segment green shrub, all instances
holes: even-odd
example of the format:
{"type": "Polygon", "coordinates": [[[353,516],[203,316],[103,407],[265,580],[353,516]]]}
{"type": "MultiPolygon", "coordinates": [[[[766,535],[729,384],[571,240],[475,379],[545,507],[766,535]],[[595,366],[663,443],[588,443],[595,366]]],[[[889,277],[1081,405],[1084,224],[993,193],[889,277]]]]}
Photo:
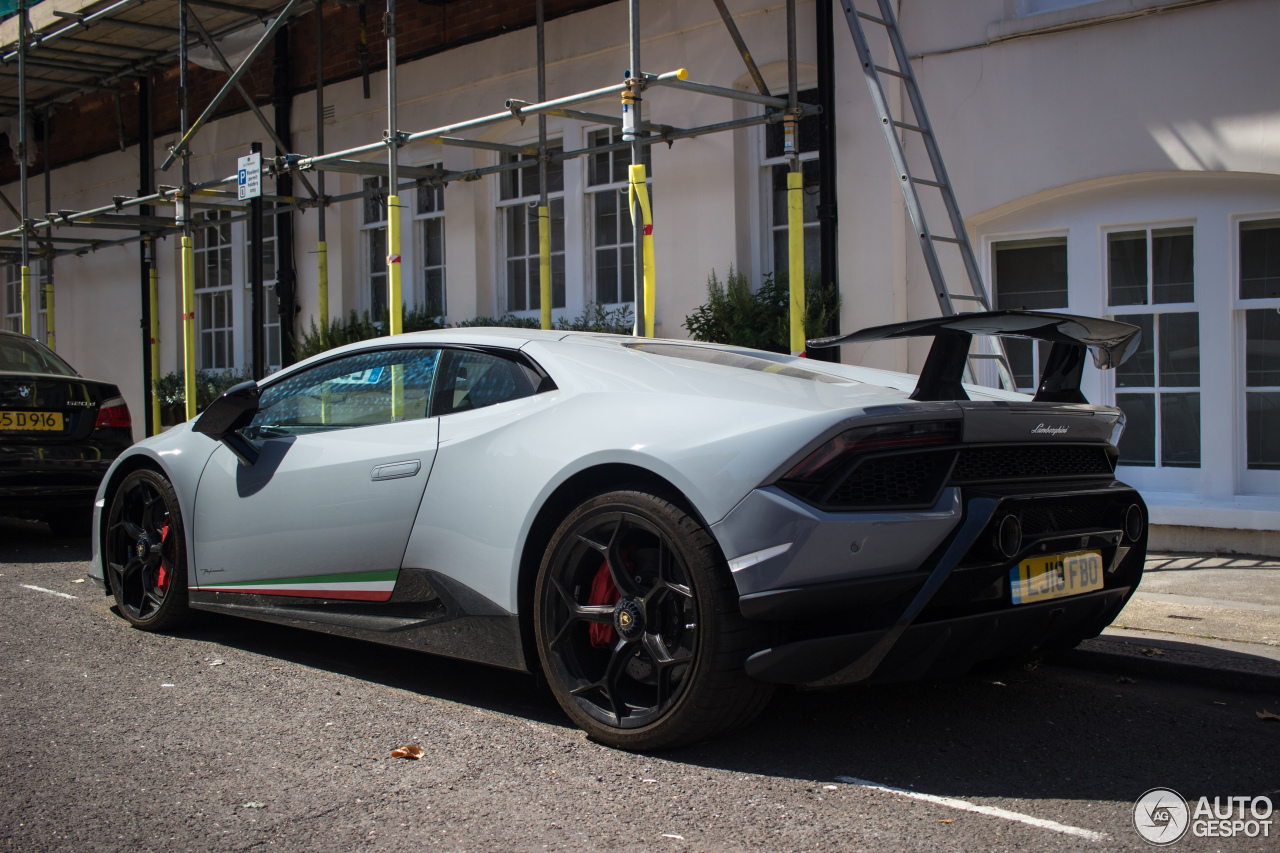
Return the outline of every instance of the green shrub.
{"type": "MultiPolygon", "coordinates": [[[[169,426],[185,421],[185,372],[177,370],[153,381],[153,389],[160,403],[162,425],[169,426]]],[[[196,412],[201,412],[230,387],[253,378],[252,369],[248,367],[241,371],[229,369],[221,371],[196,371],[196,412]]]]}
{"type": "MultiPolygon", "coordinates": [[[[297,352],[298,360],[347,344],[382,336],[388,319],[384,313],[381,325],[375,324],[367,311],[359,315],[353,308],[345,318],[335,318],[330,321],[327,335],[322,335],[313,317],[309,331],[304,331],[297,352]]],[[[573,320],[557,320],[554,326],[556,330],[604,333],[631,334],[634,325],[632,308],[629,304],[610,310],[592,302],[573,320]]],[[[460,321],[451,325],[459,328],[476,327],[497,327],[539,329],[541,321],[537,318],[507,314],[500,317],[482,316],[460,321]]],[[[438,316],[429,315],[425,306],[411,309],[406,308],[403,315],[403,331],[408,333],[449,327],[441,324],[438,316]]]]}
{"type": "MultiPolygon", "coordinates": [[[[746,276],[731,267],[723,284],[713,270],[708,278],[708,300],[686,319],[684,325],[694,340],[735,345],[782,353],[790,352],[789,288],[786,273],[767,275],[757,290],[753,292],[746,276]]],[[[824,335],[831,319],[839,314],[840,297],[835,287],[820,288],[815,275],[806,272],[806,299],[805,336],[810,338],[824,335]]]]}
{"type": "MultiPolygon", "coordinates": [[[[327,335],[323,335],[312,317],[309,331],[302,332],[302,339],[296,351],[296,358],[300,360],[330,349],[359,341],[375,338],[385,334],[389,319],[387,313],[383,313],[380,326],[373,321],[368,310],[359,315],[353,308],[345,318],[331,318],[327,335]]],[[[429,314],[426,306],[403,309],[402,322],[404,332],[415,332],[442,328],[437,315],[429,314]]]]}

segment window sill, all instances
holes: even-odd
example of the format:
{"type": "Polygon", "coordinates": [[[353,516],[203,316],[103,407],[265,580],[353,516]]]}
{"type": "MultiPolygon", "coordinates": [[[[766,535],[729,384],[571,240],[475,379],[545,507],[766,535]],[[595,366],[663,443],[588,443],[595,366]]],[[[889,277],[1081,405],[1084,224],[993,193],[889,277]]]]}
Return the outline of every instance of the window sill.
{"type": "Polygon", "coordinates": [[[990,24],[987,29],[987,42],[992,43],[1028,35],[1073,29],[1085,23],[1090,25],[1128,19],[1183,6],[1199,5],[1213,0],[1103,0],[1096,3],[1023,17],[1010,17],[990,24]]]}

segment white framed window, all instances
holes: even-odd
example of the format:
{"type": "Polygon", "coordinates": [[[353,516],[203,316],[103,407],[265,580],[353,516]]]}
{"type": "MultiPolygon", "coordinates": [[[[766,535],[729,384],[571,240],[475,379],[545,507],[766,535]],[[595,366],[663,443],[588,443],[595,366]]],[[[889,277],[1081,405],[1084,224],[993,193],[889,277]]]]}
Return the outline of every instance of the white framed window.
{"type": "Polygon", "coordinates": [[[1242,220],[1238,226],[1238,305],[1243,316],[1244,379],[1242,392],[1244,415],[1243,467],[1241,484],[1247,491],[1273,494],[1280,490],[1280,218],[1242,220]]]}
{"type": "Polygon", "coordinates": [[[364,270],[361,302],[368,311],[373,322],[380,325],[388,309],[387,241],[386,220],[386,211],[388,180],[386,176],[366,177],[363,181],[364,190],[377,192],[363,198],[361,234],[364,270]]]}
{"type": "MultiPolygon", "coordinates": [[[[279,303],[277,286],[278,268],[275,202],[263,201],[263,338],[265,349],[264,365],[267,375],[281,368],[281,349],[279,303]]],[[[248,223],[242,223],[239,227],[244,237],[244,288],[247,295],[244,304],[251,310],[252,300],[252,258],[248,223]]],[[[243,363],[251,365],[253,357],[251,336],[246,333],[243,363]]]]}
{"type": "Polygon", "coordinates": [[[3,318],[4,328],[9,331],[21,332],[22,326],[21,280],[21,268],[19,264],[5,264],[3,268],[4,310],[3,318]]]}
{"type": "MultiPolygon", "coordinates": [[[[540,263],[537,209],[540,196],[537,154],[502,154],[502,163],[529,161],[529,165],[499,174],[498,220],[501,234],[501,258],[500,271],[502,291],[505,296],[505,311],[516,314],[540,310],[540,263]]],[[[565,208],[563,163],[549,163],[546,170],[550,220],[552,309],[564,308],[566,304],[565,281],[565,208]]],[[[549,154],[563,151],[562,143],[548,144],[549,154]]]]}
{"type": "MultiPolygon", "coordinates": [[[[995,308],[1001,310],[1059,310],[1068,308],[1067,237],[1057,236],[1029,239],[1005,240],[991,243],[991,278],[995,300],[995,308]]],[[[1019,390],[1034,393],[1041,372],[1052,344],[1042,341],[1016,338],[1004,338],[1003,343],[1019,390]]]]}
{"type": "Polygon", "coordinates": [[[1184,226],[1115,230],[1106,233],[1107,302],[1114,319],[1140,326],[1143,335],[1138,351],[1115,371],[1115,403],[1126,415],[1127,424],[1120,446],[1120,465],[1159,468],[1199,468],[1201,464],[1201,378],[1200,329],[1194,278],[1194,227],[1184,226]]]}
{"type": "MultiPolygon", "coordinates": [[[[772,272],[776,279],[785,279],[789,270],[789,254],[787,177],[790,167],[784,156],[784,127],[782,123],[764,125],[763,133],[762,184],[766,209],[763,218],[766,234],[766,272],[772,272]]],[[[820,131],[818,116],[808,116],[799,122],[796,141],[803,179],[804,267],[807,274],[818,275],[820,271],[820,246],[818,208],[820,203],[818,150],[820,131]]],[[[799,102],[806,104],[818,104],[818,94],[815,88],[799,91],[799,102]]]]}
{"type": "Polygon", "coordinates": [[[197,213],[193,218],[194,252],[194,288],[196,303],[196,323],[199,345],[197,351],[197,370],[221,370],[235,367],[233,263],[231,210],[210,210],[197,213]]]}
{"type": "MultiPolygon", "coordinates": [[[[587,186],[589,225],[588,242],[591,246],[592,300],[602,306],[634,302],[634,230],[628,205],[627,190],[631,157],[628,147],[612,151],[599,152],[590,156],[587,163],[587,186]]],[[[588,133],[588,146],[593,147],[622,142],[621,129],[606,128],[588,133]]],[[[642,146],[642,161],[646,169],[646,184],[649,188],[650,204],[654,204],[652,187],[653,169],[650,146],[642,146]]]]}
{"type": "Polygon", "coordinates": [[[418,263],[418,275],[415,282],[415,304],[426,306],[432,317],[443,318],[447,313],[446,266],[445,251],[445,190],[443,185],[419,186],[416,192],[415,225],[420,253],[418,263]]]}
{"type": "MultiPolygon", "coordinates": [[[[21,265],[16,263],[3,265],[3,329],[20,333],[22,329],[21,265]]],[[[48,278],[43,271],[47,269],[48,262],[42,259],[37,264],[31,275],[29,285],[34,290],[33,297],[36,304],[36,314],[33,332],[35,338],[43,343],[47,343],[47,293],[45,287],[48,278]]]]}

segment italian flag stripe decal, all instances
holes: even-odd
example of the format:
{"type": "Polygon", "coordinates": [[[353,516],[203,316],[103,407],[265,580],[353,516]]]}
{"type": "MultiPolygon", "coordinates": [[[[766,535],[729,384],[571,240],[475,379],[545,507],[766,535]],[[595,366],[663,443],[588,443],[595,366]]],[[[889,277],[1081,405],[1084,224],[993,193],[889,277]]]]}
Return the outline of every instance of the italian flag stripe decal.
{"type": "Polygon", "coordinates": [[[207,584],[201,586],[201,590],[254,594],[277,595],[300,597],[373,601],[387,601],[391,596],[398,572],[394,570],[348,573],[207,584]]]}

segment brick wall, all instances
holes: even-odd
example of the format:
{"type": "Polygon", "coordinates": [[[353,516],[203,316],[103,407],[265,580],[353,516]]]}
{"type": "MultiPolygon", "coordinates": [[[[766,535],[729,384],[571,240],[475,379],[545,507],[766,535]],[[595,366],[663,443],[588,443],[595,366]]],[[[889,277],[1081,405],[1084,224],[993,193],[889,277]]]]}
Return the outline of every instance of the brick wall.
{"type": "MultiPolygon", "coordinates": [[[[398,56],[401,63],[535,24],[533,1],[461,0],[439,4],[413,0],[397,0],[398,56]]],[[[54,168],[119,149],[114,95],[94,92],[63,106],[53,115],[50,158],[54,168]]],[[[329,4],[323,7],[325,38],[325,83],[329,84],[361,76],[358,9],[345,5],[329,4]]],[[[310,11],[287,24],[293,56],[291,77],[295,95],[315,88],[315,25],[310,11]]],[[[178,129],[178,68],[176,64],[153,73],[153,123],[157,140],[178,129]]],[[[226,81],[227,75],[192,66],[188,69],[190,121],[194,121],[226,81]]],[[[241,79],[245,89],[270,117],[273,46],[269,46],[241,79]]],[[[367,7],[368,64],[370,72],[385,68],[386,45],[382,19],[385,6],[372,1],[367,7]]],[[[139,102],[136,83],[121,89],[121,107],[126,145],[136,145],[139,102]]],[[[617,0],[544,0],[548,20],[617,0]]],[[[0,185],[18,180],[18,168],[7,146],[0,150],[0,185]]],[[[221,117],[248,110],[238,93],[232,92],[223,102],[214,116],[221,117]]],[[[32,135],[40,155],[33,176],[43,169],[42,135],[38,125],[32,135]]]]}

